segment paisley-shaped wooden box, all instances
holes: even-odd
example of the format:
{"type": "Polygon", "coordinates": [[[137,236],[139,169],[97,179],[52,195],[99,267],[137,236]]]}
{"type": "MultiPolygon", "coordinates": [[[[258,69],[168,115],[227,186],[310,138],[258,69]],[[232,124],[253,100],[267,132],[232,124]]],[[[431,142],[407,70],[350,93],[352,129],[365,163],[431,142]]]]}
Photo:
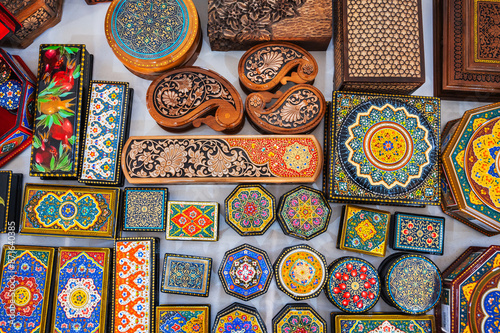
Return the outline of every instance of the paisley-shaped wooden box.
{"type": "Polygon", "coordinates": [[[146,79],[153,80],[167,70],[181,66],[190,60],[194,61],[201,45],[201,29],[197,11],[194,3],[190,0],[169,1],[155,0],[120,0],[113,2],[109,5],[104,24],[107,41],[116,57],[134,74],[146,79]]]}
{"type": "Polygon", "coordinates": [[[173,240],[200,241],[218,241],[219,219],[219,204],[216,202],[201,202],[179,201],[168,201],[167,217],[166,240],[173,240]]]}
{"type": "Polygon", "coordinates": [[[427,97],[334,92],[333,99],[335,103],[331,115],[326,117],[325,134],[325,165],[323,190],[329,201],[350,203],[359,202],[378,204],[403,205],[411,206],[440,205],[440,168],[439,153],[441,108],[439,99],[427,97]]]}
{"type": "Polygon", "coordinates": [[[335,53],[334,66],[335,64],[334,90],[372,92],[398,94],[410,94],[425,82],[425,71],[422,14],[421,0],[401,0],[389,1],[367,0],[340,0],[335,2],[334,14],[335,18],[334,41],[335,53]]]}
{"type": "Polygon", "coordinates": [[[7,244],[3,248],[0,270],[0,331],[5,332],[45,333],[49,331],[54,272],[53,268],[54,264],[55,248],[32,246],[11,246],[7,244]]]}
{"type": "Polygon", "coordinates": [[[35,113],[35,124],[31,157],[30,176],[49,178],[77,179],[81,161],[81,150],[88,89],[92,74],[92,56],[88,52],[85,45],[77,44],[44,44],[40,46],[38,67],[37,98],[37,105],[35,113]]]}
{"type": "Polygon", "coordinates": [[[137,187],[127,187],[124,191],[123,203],[122,228],[123,231],[149,232],[156,231],[166,231],[167,212],[168,188],[157,188],[149,187],[145,188],[137,187]]]}
{"type": "Polygon", "coordinates": [[[53,302],[52,323],[51,332],[88,332],[103,333],[107,332],[107,307],[109,286],[109,270],[112,252],[107,248],[81,248],[61,247],[58,252],[54,298],[53,302]]]}
{"type": "Polygon", "coordinates": [[[360,333],[381,332],[388,332],[411,333],[415,332],[426,333],[436,333],[434,315],[418,315],[392,314],[388,313],[382,314],[367,314],[363,315],[351,314],[345,314],[331,313],[331,333],[343,333],[356,332],[360,333]]]}
{"type": "Polygon", "coordinates": [[[254,136],[168,136],[130,137],[124,147],[122,157],[122,165],[127,181],[132,184],[162,184],[199,182],[204,183],[214,182],[227,183],[310,183],[315,181],[320,174],[323,163],[323,156],[321,147],[317,139],[313,135],[280,136],[270,136],[256,135],[254,136]]]}
{"type": "Polygon", "coordinates": [[[311,307],[307,304],[303,303],[289,303],[282,308],[278,314],[276,314],[272,321],[274,333],[300,332],[309,333],[315,332],[316,333],[327,333],[327,325],[325,320],[311,307]]]}
{"type": "Polygon", "coordinates": [[[13,56],[0,48],[0,116],[2,120],[0,128],[0,167],[25,149],[31,144],[33,135],[33,127],[35,103],[35,90],[36,78],[20,57],[16,55],[13,56]]]}
{"type": "Polygon", "coordinates": [[[112,287],[111,328],[111,333],[134,332],[140,329],[141,332],[150,333],[155,333],[155,308],[158,304],[158,297],[159,293],[158,282],[159,268],[158,264],[159,256],[159,239],[150,237],[141,237],[137,238],[120,238],[115,241],[113,261],[112,287]]]}
{"type": "Polygon", "coordinates": [[[147,107],[151,116],[163,129],[178,131],[200,126],[204,124],[217,131],[234,132],[239,130],[243,125],[243,103],[238,92],[230,82],[214,71],[197,67],[184,67],[180,69],[170,70],[158,78],[149,86],[146,97],[147,107]]]}
{"type": "Polygon", "coordinates": [[[443,186],[443,211],[447,214],[477,230],[489,236],[500,234],[500,166],[497,152],[500,145],[500,102],[466,111],[459,122],[450,124],[448,134],[442,148],[442,158],[444,169],[443,186]]]}
{"type": "Polygon", "coordinates": [[[171,253],[165,253],[162,275],[162,280],[161,291],[165,293],[179,294],[202,297],[209,297],[212,262],[212,258],[177,254],[171,253]]]}
{"type": "Polygon", "coordinates": [[[0,233],[17,232],[19,227],[20,214],[22,198],[22,189],[23,173],[13,173],[12,171],[4,170],[0,170],[0,233]]]}
{"type": "Polygon", "coordinates": [[[443,272],[443,296],[436,310],[437,316],[437,325],[440,332],[458,333],[463,332],[488,332],[497,330],[499,318],[498,305],[500,274],[500,247],[495,244],[487,248],[479,247],[470,247],[448,268],[443,272]]]}
{"type": "Polygon", "coordinates": [[[212,329],[212,333],[231,333],[235,331],[235,328],[251,328],[247,331],[254,333],[268,333],[264,322],[256,308],[251,306],[235,302],[217,313],[212,329]]]}
{"type": "Polygon", "coordinates": [[[20,232],[24,234],[47,236],[103,238],[115,238],[118,212],[118,205],[120,201],[120,188],[107,188],[37,184],[25,184],[20,232]]]}
{"type": "Polygon", "coordinates": [[[128,138],[133,91],[127,82],[97,81],[90,81],[85,128],[83,134],[83,154],[78,181],[89,185],[93,184],[123,186],[124,176],[121,167],[121,154],[124,142],[128,138]]]}
{"type": "Polygon", "coordinates": [[[193,332],[202,333],[210,333],[210,305],[162,305],[156,307],[156,328],[155,333],[171,333],[174,326],[175,328],[175,333],[189,333],[193,332]]]}

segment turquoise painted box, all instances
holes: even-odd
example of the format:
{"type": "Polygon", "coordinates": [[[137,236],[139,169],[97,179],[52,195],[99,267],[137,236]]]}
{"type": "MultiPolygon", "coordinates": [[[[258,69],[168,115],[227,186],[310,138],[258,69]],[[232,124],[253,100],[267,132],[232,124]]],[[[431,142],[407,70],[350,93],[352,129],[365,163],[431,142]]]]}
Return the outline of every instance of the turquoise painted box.
{"type": "Polygon", "coordinates": [[[162,305],[156,307],[156,333],[173,333],[171,332],[180,333],[210,333],[210,305],[162,305]]]}

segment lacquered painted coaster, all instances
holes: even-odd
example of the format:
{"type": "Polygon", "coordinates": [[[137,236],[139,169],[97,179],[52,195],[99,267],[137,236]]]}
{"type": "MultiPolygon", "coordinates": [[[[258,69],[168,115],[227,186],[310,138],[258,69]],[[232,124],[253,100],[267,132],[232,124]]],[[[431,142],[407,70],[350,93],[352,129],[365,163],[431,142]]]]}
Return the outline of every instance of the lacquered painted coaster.
{"type": "Polygon", "coordinates": [[[295,300],[303,300],[319,296],[326,282],[327,269],[325,257],[314,249],[307,245],[298,245],[290,247],[284,249],[279,256],[274,265],[274,271],[277,284],[279,289],[295,300]]]}
{"type": "Polygon", "coordinates": [[[210,333],[210,305],[162,305],[156,307],[156,333],[210,333]]]}
{"type": "Polygon", "coordinates": [[[225,200],[225,216],[227,224],[242,236],[261,235],[265,233],[275,220],[276,200],[274,196],[262,186],[257,184],[247,185],[243,184],[237,186],[225,200]]]}
{"type": "Polygon", "coordinates": [[[219,204],[216,202],[200,202],[178,201],[169,201],[167,212],[167,224],[166,239],[171,240],[209,241],[218,241],[219,204]]]}
{"type": "Polygon", "coordinates": [[[212,259],[207,257],[200,257],[167,253],[166,252],[164,260],[161,291],[165,293],[181,294],[195,296],[208,297],[209,293],[212,259]]]}
{"type": "Polygon", "coordinates": [[[297,303],[293,304],[286,304],[273,319],[273,332],[276,333],[327,333],[327,325],[325,320],[311,307],[303,303],[297,303]]]}
{"type": "Polygon", "coordinates": [[[232,333],[236,332],[253,333],[267,333],[265,325],[261,317],[256,308],[237,303],[234,303],[219,312],[216,317],[214,324],[212,327],[212,333],[232,333]]]}
{"type": "Polygon", "coordinates": [[[269,258],[266,252],[247,244],[244,244],[234,249],[226,252],[223,259],[218,272],[223,288],[228,294],[246,301],[262,295],[266,293],[271,282],[273,274],[272,266],[269,258]]]}
{"type": "Polygon", "coordinates": [[[367,311],[374,307],[378,300],[380,295],[380,283],[377,271],[370,263],[363,259],[352,257],[345,257],[339,259],[330,265],[327,284],[325,290],[327,296],[331,303],[338,307],[341,311],[352,313],[359,313],[367,311]]]}
{"type": "Polygon", "coordinates": [[[168,198],[168,188],[144,188],[130,187],[125,189],[124,199],[123,226],[123,231],[137,231],[141,232],[156,231],[166,231],[167,202],[168,198]]]}

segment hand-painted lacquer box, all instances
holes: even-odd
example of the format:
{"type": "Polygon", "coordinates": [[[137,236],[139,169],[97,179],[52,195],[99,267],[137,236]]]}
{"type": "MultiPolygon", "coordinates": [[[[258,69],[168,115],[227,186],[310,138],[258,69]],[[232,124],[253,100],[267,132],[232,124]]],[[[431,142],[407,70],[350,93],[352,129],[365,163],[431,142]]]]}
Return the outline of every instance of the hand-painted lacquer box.
{"type": "Polygon", "coordinates": [[[38,69],[37,102],[35,116],[35,124],[31,157],[30,175],[39,177],[77,179],[81,161],[81,140],[86,109],[85,104],[92,72],[92,57],[87,50],[85,45],[64,44],[52,45],[44,44],[40,46],[38,69]]]}
{"type": "Polygon", "coordinates": [[[444,241],[445,219],[440,217],[397,212],[392,216],[391,228],[390,245],[393,250],[426,253],[437,255],[443,255],[444,241]]]}
{"type": "Polygon", "coordinates": [[[280,311],[272,320],[274,333],[286,333],[290,332],[313,333],[327,333],[327,325],[325,320],[310,306],[304,303],[296,303],[292,304],[288,304],[280,310],[280,311]]]}
{"type": "Polygon", "coordinates": [[[413,315],[383,314],[361,315],[344,315],[333,313],[331,313],[332,333],[345,333],[356,332],[360,333],[379,332],[390,332],[411,333],[415,332],[426,333],[434,333],[435,331],[434,315],[421,315],[417,316],[413,315]]]}
{"type": "Polygon", "coordinates": [[[90,81],[89,98],[87,105],[86,124],[83,135],[83,155],[79,179],[78,181],[88,185],[95,184],[123,186],[124,178],[121,166],[121,153],[124,142],[128,136],[129,128],[132,95],[133,91],[127,82],[90,81]]]}
{"type": "Polygon", "coordinates": [[[0,280],[0,332],[45,333],[50,325],[50,311],[49,306],[51,299],[54,257],[55,249],[35,246],[16,246],[12,248],[8,245],[4,245],[2,253],[0,280]]]}
{"type": "Polygon", "coordinates": [[[208,297],[210,284],[212,261],[212,259],[207,257],[200,257],[167,253],[165,255],[162,276],[162,282],[161,291],[165,293],[181,294],[195,296],[208,297]]]}
{"type": "Polygon", "coordinates": [[[212,329],[212,333],[227,333],[238,332],[267,333],[265,324],[256,308],[238,303],[234,303],[220,311],[217,315],[212,329]]]}
{"type": "Polygon", "coordinates": [[[23,174],[17,173],[13,173],[12,171],[0,170],[0,233],[11,232],[17,232],[19,225],[22,191],[22,186],[23,174]]]}
{"type": "Polygon", "coordinates": [[[24,234],[100,238],[114,238],[116,234],[117,207],[120,201],[120,188],[97,188],[78,186],[50,185],[38,184],[26,184],[24,194],[20,232],[24,234]]]}
{"type": "Polygon", "coordinates": [[[179,333],[190,333],[194,332],[199,333],[210,333],[210,305],[163,305],[156,307],[156,328],[155,333],[170,333],[174,332],[179,333]]]}
{"type": "Polygon", "coordinates": [[[122,167],[128,182],[132,184],[158,184],[195,182],[248,183],[299,183],[314,182],[320,174],[323,164],[323,156],[321,147],[317,139],[313,135],[279,136],[265,136],[261,135],[247,136],[176,136],[132,137],[126,142],[122,156],[122,167]]]}
{"type": "Polygon", "coordinates": [[[32,141],[33,131],[33,121],[35,106],[35,90],[36,78],[20,57],[16,55],[13,56],[0,48],[0,116],[2,120],[2,126],[0,130],[0,166],[2,166],[30,145],[32,141]]]}
{"type": "Polygon", "coordinates": [[[337,249],[352,251],[381,257],[385,256],[387,245],[387,239],[389,232],[390,213],[385,211],[377,210],[369,208],[350,205],[343,206],[339,229],[339,233],[337,239],[337,249]]]}
{"type": "Polygon", "coordinates": [[[145,237],[143,238],[122,238],[116,240],[114,249],[113,266],[113,284],[112,291],[111,332],[116,333],[123,333],[142,332],[153,333],[155,326],[155,307],[158,303],[158,298],[159,290],[157,282],[159,268],[157,264],[159,255],[158,238],[145,237]]]}
{"type": "Polygon", "coordinates": [[[439,99],[426,97],[366,94],[334,92],[333,99],[335,103],[331,114],[325,127],[325,157],[328,162],[325,168],[324,191],[331,202],[358,202],[397,205],[422,206],[428,204],[437,206],[440,202],[439,150],[441,109],[439,99]]]}
{"type": "Polygon", "coordinates": [[[168,188],[147,188],[127,187],[124,192],[124,202],[123,207],[124,210],[122,218],[123,222],[122,231],[138,231],[142,232],[157,231],[165,231],[166,227],[168,192],[168,188]]]}
{"type": "Polygon", "coordinates": [[[178,201],[169,201],[168,204],[166,239],[171,240],[213,241],[218,241],[219,210],[219,204],[216,202],[200,202],[178,201]]]}
{"type": "Polygon", "coordinates": [[[53,305],[52,322],[52,332],[89,332],[102,333],[107,332],[106,326],[110,260],[111,256],[111,250],[106,248],[59,248],[59,253],[57,261],[56,281],[53,305]]]}

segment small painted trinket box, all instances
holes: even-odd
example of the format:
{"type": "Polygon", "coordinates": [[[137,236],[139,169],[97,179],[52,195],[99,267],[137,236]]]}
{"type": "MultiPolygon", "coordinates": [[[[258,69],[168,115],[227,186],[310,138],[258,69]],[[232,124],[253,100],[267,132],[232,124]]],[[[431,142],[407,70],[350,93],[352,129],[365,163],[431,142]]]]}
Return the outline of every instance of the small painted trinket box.
{"type": "Polygon", "coordinates": [[[234,303],[218,312],[213,326],[212,327],[212,333],[230,333],[234,332],[257,333],[268,333],[265,324],[256,308],[238,303],[234,303]]]}
{"type": "Polygon", "coordinates": [[[290,332],[313,333],[327,333],[327,325],[325,320],[310,306],[304,303],[294,303],[285,305],[276,316],[272,320],[274,333],[286,333],[290,332]]]}
{"type": "Polygon", "coordinates": [[[150,188],[128,187],[124,189],[123,220],[122,231],[137,231],[141,232],[160,231],[165,231],[166,229],[167,206],[168,198],[168,188],[150,188]]]}
{"type": "Polygon", "coordinates": [[[441,111],[439,99],[427,97],[334,92],[333,100],[335,104],[325,126],[325,154],[327,162],[325,169],[324,191],[329,201],[352,203],[358,202],[410,206],[438,205],[440,201],[440,164],[439,160],[440,120],[441,111]]]}
{"type": "Polygon", "coordinates": [[[107,248],[67,248],[61,247],[58,252],[55,289],[52,316],[52,325],[51,332],[90,332],[101,333],[108,332],[106,328],[109,275],[109,271],[111,255],[111,250],[107,248]]]}
{"type": "Polygon", "coordinates": [[[278,288],[283,292],[297,301],[318,297],[326,283],[327,270],[326,261],[323,255],[308,245],[298,245],[283,249],[275,263],[273,268],[278,288]]]}
{"type": "Polygon", "coordinates": [[[246,236],[263,235],[275,221],[276,200],[274,196],[262,186],[257,184],[252,184],[248,185],[242,184],[237,186],[225,200],[225,217],[226,223],[236,231],[240,236],[246,236]]]}
{"type": "Polygon", "coordinates": [[[16,246],[4,245],[2,253],[0,276],[0,332],[47,332],[50,325],[49,306],[51,302],[53,281],[53,271],[55,248],[31,246],[16,246]]]}
{"type": "Polygon", "coordinates": [[[20,232],[24,234],[43,236],[64,236],[98,238],[116,238],[116,224],[120,199],[120,188],[105,188],[77,186],[36,184],[25,184],[20,232]]]}
{"type": "Polygon", "coordinates": [[[30,176],[49,178],[55,178],[76,179],[81,165],[82,145],[81,141],[84,121],[86,99],[92,74],[93,57],[87,50],[85,45],[77,44],[44,44],[40,46],[38,68],[37,97],[37,105],[35,113],[35,124],[31,157],[30,176]]]}
{"type": "Polygon", "coordinates": [[[5,170],[0,170],[0,233],[17,232],[19,227],[20,214],[21,206],[23,174],[5,170]]]}
{"type": "Polygon", "coordinates": [[[97,81],[91,81],[90,86],[86,117],[86,123],[84,131],[83,155],[80,173],[78,181],[89,185],[106,185],[123,186],[124,178],[121,166],[121,154],[124,142],[128,138],[133,90],[129,88],[129,84],[125,82],[97,81]]]}
{"type": "Polygon", "coordinates": [[[225,292],[230,295],[246,301],[262,295],[266,293],[272,280],[273,270],[270,260],[266,252],[247,244],[244,244],[236,248],[226,252],[219,268],[218,274],[225,292]]]}
{"type": "Polygon", "coordinates": [[[200,202],[178,201],[168,201],[167,218],[166,239],[171,240],[211,241],[218,241],[219,210],[219,204],[216,202],[200,202]]]}
{"type": "Polygon", "coordinates": [[[0,49],[0,116],[2,120],[2,128],[0,131],[0,167],[2,166],[29,146],[32,142],[34,121],[35,103],[35,89],[36,79],[34,75],[19,56],[10,54],[2,49],[0,49]]]}
{"type": "Polygon", "coordinates": [[[445,219],[441,217],[421,215],[406,213],[396,212],[392,217],[391,227],[390,246],[393,250],[412,252],[427,253],[437,255],[443,255],[444,241],[445,219]]]}
{"type": "Polygon", "coordinates": [[[436,265],[429,259],[421,255],[413,254],[395,253],[384,260],[379,267],[378,271],[380,278],[382,290],[382,297],[386,303],[406,313],[414,315],[419,314],[423,314],[433,309],[437,304],[440,298],[442,291],[442,284],[441,273],[436,265]]]}
{"type": "Polygon", "coordinates": [[[140,327],[140,332],[155,333],[155,308],[158,304],[158,298],[159,290],[157,282],[159,270],[158,264],[159,254],[159,239],[150,237],[142,237],[138,238],[120,238],[115,241],[113,263],[112,307],[111,314],[111,333],[134,332],[140,327]]]}
{"type": "Polygon", "coordinates": [[[232,133],[239,131],[243,125],[244,119],[242,100],[238,92],[230,82],[214,71],[197,67],[181,67],[183,68],[168,71],[152,82],[148,89],[146,97],[147,107],[151,116],[163,129],[177,131],[197,127],[205,124],[214,130],[232,133]]]}
{"type": "Polygon", "coordinates": [[[349,315],[341,314],[331,313],[332,332],[344,333],[353,332],[363,333],[378,332],[387,332],[410,333],[416,332],[425,333],[436,333],[434,315],[422,315],[386,314],[349,315]]]}
{"type": "Polygon", "coordinates": [[[306,186],[300,186],[282,195],[279,201],[277,213],[278,221],[282,229],[285,234],[300,239],[309,240],[326,231],[330,221],[331,213],[331,209],[322,192],[306,186]]]}
{"type": "Polygon", "coordinates": [[[208,297],[210,284],[212,261],[212,259],[207,257],[199,257],[186,255],[182,255],[170,253],[166,253],[164,260],[161,291],[165,293],[181,294],[186,295],[204,297],[208,297]]]}
{"type": "Polygon", "coordinates": [[[132,184],[205,183],[209,182],[236,183],[311,183],[317,179],[323,166],[323,156],[321,147],[317,139],[313,135],[279,136],[265,136],[261,135],[247,136],[167,136],[145,137],[130,137],[124,146],[122,157],[122,165],[127,181],[132,184]],[[164,151],[172,156],[184,156],[172,160],[172,164],[167,166],[163,164],[164,159],[154,152],[159,150],[164,151]],[[224,159],[227,163],[220,164],[220,159],[224,159]],[[210,152],[218,152],[217,156],[210,152]],[[186,154],[191,150],[193,154],[186,154]],[[141,146],[146,148],[138,150],[141,146]]]}
{"type": "Polygon", "coordinates": [[[190,333],[194,332],[201,333],[210,333],[210,305],[162,305],[156,307],[156,328],[155,333],[169,333],[173,332],[172,329],[177,333],[190,333]]]}

